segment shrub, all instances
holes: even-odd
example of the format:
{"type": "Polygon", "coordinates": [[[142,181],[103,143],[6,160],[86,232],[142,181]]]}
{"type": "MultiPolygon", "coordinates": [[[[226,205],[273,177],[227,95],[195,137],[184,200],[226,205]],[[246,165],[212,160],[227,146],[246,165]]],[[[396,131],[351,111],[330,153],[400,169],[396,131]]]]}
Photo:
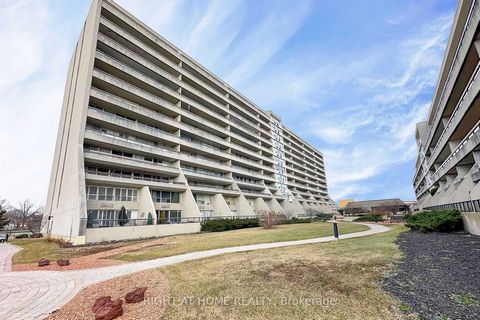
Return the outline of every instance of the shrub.
{"type": "Polygon", "coordinates": [[[213,232],[218,232],[245,228],[258,227],[260,226],[258,218],[250,218],[248,219],[227,219],[209,220],[202,223],[202,231],[213,232]]]}
{"type": "Polygon", "coordinates": [[[325,221],[329,220],[333,218],[333,214],[325,213],[317,213],[316,215],[315,213],[314,219],[317,220],[321,221],[325,221]]]}
{"type": "Polygon", "coordinates": [[[18,239],[24,239],[29,238],[29,235],[27,234],[18,234],[20,235],[15,235],[15,238],[18,239]]]}
{"type": "Polygon", "coordinates": [[[312,221],[313,220],[306,218],[308,219],[302,219],[294,217],[290,219],[282,221],[280,224],[290,224],[307,223],[311,223],[312,221]]]}
{"type": "Polygon", "coordinates": [[[44,239],[48,242],[51,243],[56,243],[59,247],[66,248],[71,247],[74,245],[70,242],[69,242],[62,238],[60,238],[48,236],[44,239]]]}
{"type": "Polygon", "coordinates": [[[361,216],[355,219],[354,221],[363,221],[374,222],[383,221],[385,220],[382,215],[374,214],[371,214],[367,215],[361,216]]]}
{"type": "Polygon", "coordinates": [[[286,217],[285,215],[276,213],[276,212],[271,211],[263,214],[260,220],[260,224],[263,228],[268,229],[273,228],[276,224],[281,224],[288,219],[286,217]]]}
{"type": "Polygon", "coordinates": [[[463,229],[463,222],[462,217],[460,211],[456,210],[447,210],[443,211],[433,211],[421,212],[417,214],[406,216],[406,226],[413,230],[423,232],[433,231],[444,232],[451,232],[458,231],[463,229]]]}
{"type": "Polygon", "coordinates": [[[43,234],[39,233],[34,233],[30,235],[30,238],[43,238],[43,234]]]}

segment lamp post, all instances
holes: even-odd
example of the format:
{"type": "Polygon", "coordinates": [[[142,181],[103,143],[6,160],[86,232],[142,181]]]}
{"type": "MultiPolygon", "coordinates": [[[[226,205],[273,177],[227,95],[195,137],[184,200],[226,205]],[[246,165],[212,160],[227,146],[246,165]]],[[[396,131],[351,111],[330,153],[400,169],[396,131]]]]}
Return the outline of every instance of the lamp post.
{"type": "Polygon", "coordinates": [[[333,222],[333,228],[334,236],[334,240],[339,240],[339,235],[337,222],[333,222]]]}

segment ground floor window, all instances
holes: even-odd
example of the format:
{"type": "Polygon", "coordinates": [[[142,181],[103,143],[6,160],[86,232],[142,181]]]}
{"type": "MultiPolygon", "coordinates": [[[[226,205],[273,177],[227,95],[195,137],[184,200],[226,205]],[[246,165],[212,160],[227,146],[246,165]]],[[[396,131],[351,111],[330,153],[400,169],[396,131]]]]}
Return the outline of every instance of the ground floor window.
{"type": "MultiPolygon", "coordinates": [[[[112,227],[122,226],[119,220],[119,214],[120,210],[87,210],[87,228],[112,227]]],[[[137,214],[137,211],[132,211],[126,210],[128,220],[122,222],[127,225],[131,220],[136,218],[137,214]]]]}
{"type": "Polygon", "coordinates": [[[162,203],[179,203],[179,193],[177,192],[161,191],[151,190],[151,194],[153,202],[162,203]]]}
{"type": "Polygon", "coordinates": [[[212,216],[213,211],[211,210],[201,210],[200,213],[201,211],[202,218],[207,219],[211,218],[212,216]]]}
{"type": "Polygon", "coordinates": [[[87,200],[110,201],[138,201],[138,189],[123,188],[119,188],[102,186],[93,186],[87,185],[86,190],[87,200]]]}
{"type": "Polygon", "coordinates": [[[181,211],[177,210],[158,210],[156,211],[157,215],[157,224],[161,224],[180,223],[181,221],[181,211]]]}

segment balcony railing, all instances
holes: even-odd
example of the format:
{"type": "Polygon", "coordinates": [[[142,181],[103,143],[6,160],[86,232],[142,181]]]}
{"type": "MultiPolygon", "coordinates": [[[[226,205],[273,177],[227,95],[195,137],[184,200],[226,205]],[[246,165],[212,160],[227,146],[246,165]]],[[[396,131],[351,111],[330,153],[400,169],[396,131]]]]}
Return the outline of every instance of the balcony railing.
{"type": "MultiPolygon", "coordinates": [[[[432,152],[431,151],[431,156],[428,162],[430,163],[430,162],[434,161],[436,157],[434,156],[442,143],[445,137],[447,131],[450,127],[458,114],[458,112],[463,104],[464,104],[467,95],[469,94],[474,82],[477,78],[480,72],[480,64],[478,64],[470,80],[457,105],[449,119],[449,120],[437,142],[432,152]]],[[[426,166],[430,168],[430,165],[426,166]]]]}
{"type": "MultiPolygon", "coordinates": [[[[455,54],[449,69],[446,81],[445,80],[444,84],[438,105],[439,106],[435,111],[434,120],[432,123],[435,124],[439,121],[439,117],[442,112],[438,112],[440,108],[438,108],[443,104],[446,97],[446,88],[450,81],[452,75],[452,71],[454,67],[457,63],[459,56],[460,49],[462,48],[466,33],[466,32],[470,25],[472,21],[473,12],[477,4],[477,0],[474,0],[469,11],[467,22],[462,32],[462,35],[459,41],[459,44],[456,49],[455,54]]],[[[432,136],[434,130],[430,130],[426,140],[428,144],[432,136]]]]}
{"type": "Polygon", "coordinates": [[[156,182],[172,184],[184,185],[186,183],[174,181],[169,179],[165,179],[154,177],[150,177],[130,175],[112,172],[100,172],[95,170],[91,170],[87,168],[86,167],[85,172],[88,174],[96,175],[101,176],[105,176],[119,178],[137,180],[156,182]]]}
{"type": "Polygon", "coordinates": [[[170,165],[165,163],[149,161],[136,158],[132,158],[113,154],[99,151],[90,150],[86,149],[85,154],[97,154],[103,156],[119,159],[133,161],[141,163],[148,164],[156,166],[161,166],[176,169],[176,168],[170,165]]]}
{"type": "Polygon", "coordinates": [[[478,200],[473,200],[460,202],[445,204],[435,206],[427,207],[424,209],[433,210],[458,210],[462,212],[480,212],[480,199],[478,200]]]}

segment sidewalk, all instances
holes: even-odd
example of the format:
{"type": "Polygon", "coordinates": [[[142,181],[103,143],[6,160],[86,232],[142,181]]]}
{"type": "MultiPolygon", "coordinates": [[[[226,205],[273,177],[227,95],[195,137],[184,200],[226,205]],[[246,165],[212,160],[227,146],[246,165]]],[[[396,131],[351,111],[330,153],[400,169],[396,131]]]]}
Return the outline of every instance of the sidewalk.
{"type": "MultiPolygon", "coordinates": [[[[101,268],[59,272],[55,271],[7,272],[0,273],[0,319],[42,319],[47,317],[50,313],[59,308],[70,300],[82,289],[93,284],[137,272],[179,263],[186,261],[210,257],[222,254],[283,247],[296,245],[311,244],[333,241],[333,236],[319,238],[291,241],[268,243],[231,247],[190,253],[144,261],[101,268]]],[[[340,239],[346,239],[372,235],[389,231],[388,227],[372,224],[364,224],[371,228],[366,231],[340,235],[340,239]]],[[[6,265],[10,265],[11,257],[19,248],[6,243],[6,248],[0,247],[0,260],[6,265]]]]}

